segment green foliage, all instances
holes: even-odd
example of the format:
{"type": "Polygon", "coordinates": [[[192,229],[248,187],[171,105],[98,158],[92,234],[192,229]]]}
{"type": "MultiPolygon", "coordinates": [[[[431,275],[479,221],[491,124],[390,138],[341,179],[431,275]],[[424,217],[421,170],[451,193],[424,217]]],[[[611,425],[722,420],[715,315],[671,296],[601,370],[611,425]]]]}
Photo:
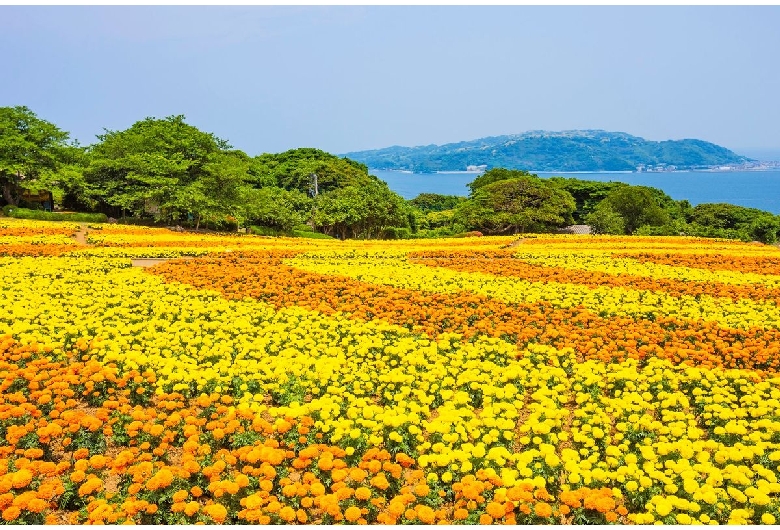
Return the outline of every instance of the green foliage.
{"type": "Polygon", "coordinates": [[[292,237],[295,237],[311,239],[334,239],[332,236],[318,232],[310,231],[292,230],[292,237]]]}
{"type": "Polygon", "coordinates": [[[585,221],[591,228],[592,234],[614,234],[616,235],[625,233],[625,222],[622,216],[618,213],[610,206],[603,201],[593,209],[593,211],[586,216],[585,221]]]}
{"type": "Polygon", "coordinates": [[[290,150],[279,154],[266,154],[256,157],[250,165],[248,181],[255,187],[277,186],[289,190],[297,190],[305,194],[309,193],[310,179],[311,174],[317,175],[319,193],[324,193],[348,186],[361,186],[371,181],[378,182],[377,178],[368,174],[368,169],[365,165],[346,158],[342,158],[314,148],[302,148],[290,150]]]}
{"type": "Polygon", "coordinates": [[[571,195],[550,182],[534,176],[522,176],[506,180],[501,179],[475,187],[472,199],[458,206],[455,217],[469,229],[494,234],[516,233],[529,231],[538,232],[545,232],[572,222],[572,213],[575,208],[575,202],[571,195]]]}
{"type": "Polygon", "coordinates": [[[452,226],[456,219],[456,210],[452,209],[451,210],[435,211],[428,212],[420,219],[418,221],[421,229],[433,229],[452,226]]]}
{"type": "Polygon", "coordinates": [[[407,201],[410,205],[425,213],[434,212],[439,212],[447,210],[451,210],[466,199],[465,197],[450,195],[444,195],[432,193],[423,193],[412,199],[407,201]]]}
{"type": "Polygon", "coordinates": [[[743,207],[724,203],[703,203],[687,210],[685,218],[688,222],[687,233],[704,237],[721,237],[739,239],[746,241],[756,240],[765,243],[775,243],[780,229],[780,217],[759,209],[743,207]]]}
{"type": "Polygon", "coordinates": [[[268,187],[259,189],[248,189],[244,190],[242,209],[243,215],[250,223],[266,226],[281,231],[289,232],[296,226],[302,224],[311,208],[311,204],[313,201],[297,190],[289,191],[276,187],[268,187]]]}
{"type": "Polygon", "coordinates": [[[571,194],[575,201],[576,206],[573,216],[575,224],[587,224],[586,219],[589,214],[593,213],[596,207],[611,191],[620,186],[625,186],[626,184],[619,182],[607,182],[584,180],[574,178],[554,177],[550,177],[548,180],[571,194]]]}
{"type": "Polygon", "coordinates": [[[763,243],[770,244],[776,243],[778,239],[777,234],[780,229],[780,220],[775,216],[765,215],[753,220],[748,228],[748,232],[752,239],[763,243]]]}
{"type": "Polygon", "coordinates": [[[0,107],[0,186],[4,202],[15,206],[19,204],[19,195],[22,188],[35,192],[57,187],[61,190],[68,175],[58,175],[58,171],[77,156],[78,147],[68,143],[69,134],[50,122],[40,119],[28,107],[18,106],[16,107],[0,107]]]}
{"type": "Polygon", "coordinates": [[[380,237],[385,230],[391,227],[405,227],[408,223],[408,207],[400,196],[390,190],[384,182],[373,181],[359,187],[353,186],[337,189],[316,197],[313,223],[326,234],[345,239],[349,237],[358,238],[380,237]]]}
{"type": "Polygon", "coordinates": [[[499,168],[494,168],[484,173],[476,178],[471,182],[467,184],[471,191],[472,198],[477,190],[485,186],[499,181],[515,179],[523,177],[537,176],[524,170],[519,170],[499,168]]]}
{"type": "Polygon", "coordinates": [[[642,186],[626,186],[615,187],[598,206],[598,208],[610,209],[622,218],[624,225],[624,234],[633,234],[636,229],[644,225],[658,226],[670,223],[671,217],[667,211],[662,208],[654,189],[642,186]]]}
{"type": "Polygon", "coordinates": [[[140,216],[154,215],[157,219],[179,220],[192,212],[197,218],[196,224],[203,218],[217,218],[230,215],[238,200],[238,188],[247,173],[248,164],[246,156],[230,150],[225,141],[185,123],[183,116],[173,116],[163,119],[146,118],[123,131],[108,131],[99,137],[100,143],[90,147],[88,164],[84,171],[85,195],[99,204],[104,209],[114,207],[114,213],[130,212],[140,216]]]}
{"type": "Polygon", "coordinates": [[[403,227],[391,227],[386,229],[383,235],[385,239],[408,239],[412,238],[412,233],[410,229],[403,227]]]}
{"type": "MultiPolygon", "coordinates": [[[[107,222],[107,215],[100,213],[93,214],[87,213],[74,213],[70,214],[47,212],[40,210],[34,210],[23,208],[8,207],[7,209],[10,217],[21,219],[27,219],[49,221],[84,222],[89,223],[103,223],[107,222]]],[[[4,207],[4,213],[6,210],[4,207]]]]}

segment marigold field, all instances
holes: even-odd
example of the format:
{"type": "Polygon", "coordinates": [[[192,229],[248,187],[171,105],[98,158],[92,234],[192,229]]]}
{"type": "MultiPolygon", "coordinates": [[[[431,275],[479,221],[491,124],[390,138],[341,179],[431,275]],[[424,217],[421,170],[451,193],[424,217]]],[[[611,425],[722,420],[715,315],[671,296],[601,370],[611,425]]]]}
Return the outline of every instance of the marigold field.
{"type": "Polygon", "coordinates": [[[780,249],[769,246],[688,238],[545,236],[396,241],[337,241],[192,234],[117,225],[88,226],[0,219],[0,506],[3,523],[66,524],[324,523],[677,524],[771,524],[780,518],[780,249]],[[148,268],[130,266],[138,258],[168,259],[148,268]]]}

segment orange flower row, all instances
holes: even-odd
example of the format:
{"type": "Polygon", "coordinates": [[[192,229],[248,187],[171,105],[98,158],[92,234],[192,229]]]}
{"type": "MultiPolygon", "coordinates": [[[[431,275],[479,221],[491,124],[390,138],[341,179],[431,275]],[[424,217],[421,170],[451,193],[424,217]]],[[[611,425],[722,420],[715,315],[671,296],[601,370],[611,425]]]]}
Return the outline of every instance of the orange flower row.
{"type": "Polygon", "coordinates": [[[411,253],[410,257],[413,262],[433,267],[442,267],[465,272],[481,272],[501,276],[517,277],[532,282],[545,282],[568,283],[587,286],[594,289],[602,286],[617,287],[661,292],[674,296],[694,296],[705,295],[730,298],[734,300],[747,299],[758,301],[780,298],[780,290],[769,288],[760,284],[738,285],[699,281],[685,281],[672,279],[650,278],[642,276],[570,269],[532,264],[516,258],[511,251],[434,252],[428,251],[411,253]]]}
{"type": "Polygon", "coordinates": [[[709,270],[722,270],[771,275],[780,275],[780,256],[775,257],[767,256],[741,256],[725,254],[675,254],[658,252],[660,253],[627,253],[613,254],[617,258],[631,258],[643,263],[648,262],[665,265],[695,268],[709,270]]]}
{"type": "Polygon", "coordinates": [[[379,319],[433,336],[446,332],[460,333],[467,337],[482,334],[514,340],[521,348],[532,342],[561,348],[572,347],[580,354],[580,359],[597,359],[607,362],[619,362],[629,358],[642,360],[655,357],[711,367],[747,368],[763,372],[780,371],[780,333],[776,330],[738,330],[723,327],[711,322],[696,322],[675,318],[648,319],[625,317],[604,318],[582,308],[557,309],[544,302],[533,304],[511,304],[468,292],[450,294],[422,292],[366,283],[346,277],[325,276],[292,268],[282,263],[283,258],[291,256],[293,252],[241,253],[162,263],[147,270],[168,280],[220,291],[228,298],[241,299],[247,296],[261,300],[278,308],[297,305],[327,314],[342,312],[360,320],[379,319]]]}

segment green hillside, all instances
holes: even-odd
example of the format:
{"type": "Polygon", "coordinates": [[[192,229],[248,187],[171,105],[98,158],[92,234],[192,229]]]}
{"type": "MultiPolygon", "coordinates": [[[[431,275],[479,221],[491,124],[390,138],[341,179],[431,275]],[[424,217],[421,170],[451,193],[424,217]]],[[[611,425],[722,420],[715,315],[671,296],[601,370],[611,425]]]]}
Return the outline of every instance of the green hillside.
{"type": "Polygon", "coordinates": [[[641,166],[654,168],[674,166],[678,169],[691,169],[744,163],[750,160],[716,144],[696,139],[651,141],[624,133],[595,130],[556,132],[534,131],[521,134],[491,137],[451,144],[410,147],[395,146],[381,149],[346,153],[345,156],[377,169],[409,170],[423,172],[466,170],[470,166],[498,167],[536,171],[632,171],[641,166]]]}

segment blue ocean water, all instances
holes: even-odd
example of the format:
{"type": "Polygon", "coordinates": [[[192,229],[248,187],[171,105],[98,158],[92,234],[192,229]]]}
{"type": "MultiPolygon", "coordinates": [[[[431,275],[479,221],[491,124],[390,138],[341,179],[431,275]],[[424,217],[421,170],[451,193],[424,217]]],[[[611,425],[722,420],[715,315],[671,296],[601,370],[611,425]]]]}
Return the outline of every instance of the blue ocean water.
{"type": "MultiPolygon", "coordinates": [[[[556,173],[538,172],[539,177],[558,176],[600,181],[617,181],[635,185],[651,186],[662,190],[676,200],[687,199],[692,204],[724,202],[768,211],[780,215],[780,169],[769,171],[705,171],[646,173],[556,173]]],[[[478,176],[478,173],[457,172],[422,174],[393,171],[370,170],[370,173],[385,181],[391,189],[407,199],[411,199],[422,193],[433,193],[468,196],[469,190],[466,185],[478,176]]]]}

